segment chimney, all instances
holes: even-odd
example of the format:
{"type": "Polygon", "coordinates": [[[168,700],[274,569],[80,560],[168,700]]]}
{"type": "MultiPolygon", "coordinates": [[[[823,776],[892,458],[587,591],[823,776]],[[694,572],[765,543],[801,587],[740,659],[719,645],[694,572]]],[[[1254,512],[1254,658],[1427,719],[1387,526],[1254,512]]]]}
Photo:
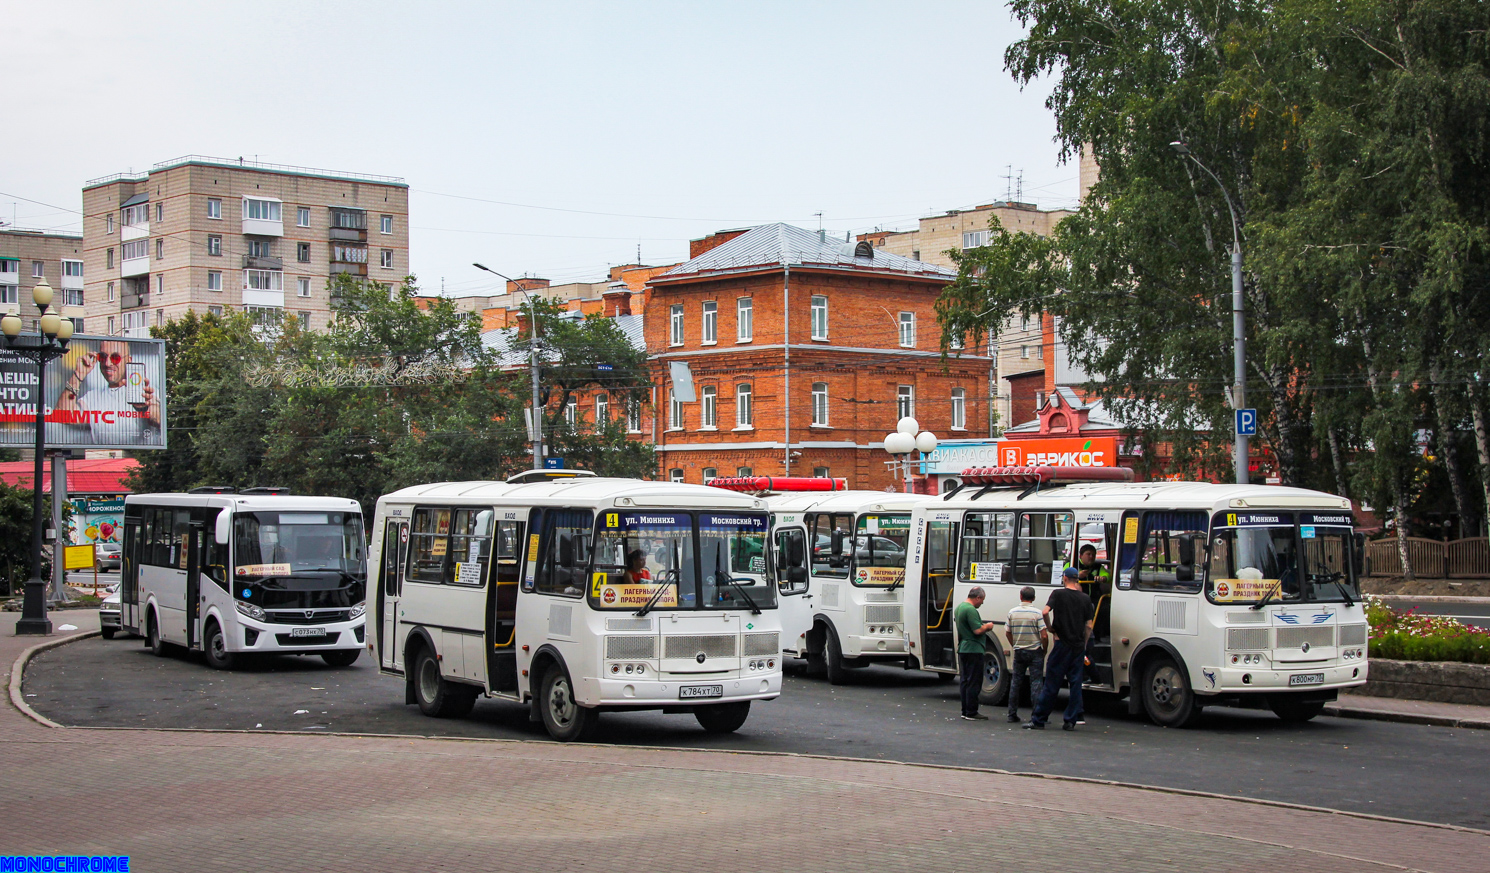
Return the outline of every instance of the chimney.
{"type": "Polygon", "coordinates": [[[689,259],[695,258],[748,232],[753,228],[739,228],[741,229],[723,230],[703,238],[690,241],[689,259]]]}
{"type": "Polygon", "coordinates": [[[547,289],[550,285],[550,280],[541,278],[531,277],[525,277],[515,280],[509,280],[506,287],[507,293],[510,294],[520,291],[539,291],[547,289]]]}
{"type": "Polygon", "coordinates": [[[631,315],[631,291],[622,283],[617,282],[615,286],[607,290],[602,296],[604,308],[602,313],[608,317],[631,315]]]}

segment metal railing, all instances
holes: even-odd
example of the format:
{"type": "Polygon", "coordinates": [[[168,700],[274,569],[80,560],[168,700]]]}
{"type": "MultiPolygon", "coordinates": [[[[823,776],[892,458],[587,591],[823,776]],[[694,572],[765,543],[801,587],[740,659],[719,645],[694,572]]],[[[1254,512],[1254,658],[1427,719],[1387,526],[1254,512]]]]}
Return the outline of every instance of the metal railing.
{"type": "Polygon", "coordinates": [[[154,164],[151,170],[162,170],[187,164],[204,164],[234,168],[259,169],[292,174],[320,176],[403,186],[407,184],[404,178],[279,164],[249,160],[240,157],[235,159],[200,155],[187,155],[154,164]]]}

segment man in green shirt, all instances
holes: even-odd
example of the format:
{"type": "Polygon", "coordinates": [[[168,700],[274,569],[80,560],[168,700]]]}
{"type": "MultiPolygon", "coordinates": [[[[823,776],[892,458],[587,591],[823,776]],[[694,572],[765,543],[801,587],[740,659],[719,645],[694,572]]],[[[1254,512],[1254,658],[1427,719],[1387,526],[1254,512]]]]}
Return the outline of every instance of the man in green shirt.
{"type": "Polygon", "coordinates": [[[985,634],[993,628],[993,622],[982,620],[979,611],[987,595],[983,588],[975,586],[969,590],[967,599],[956,607],[954,614],[954,622],[957,632],[962,718],[966,720],[987,720],[988,716],[978,713],[979,695],[981,690],[986,642],[985,634]]]}

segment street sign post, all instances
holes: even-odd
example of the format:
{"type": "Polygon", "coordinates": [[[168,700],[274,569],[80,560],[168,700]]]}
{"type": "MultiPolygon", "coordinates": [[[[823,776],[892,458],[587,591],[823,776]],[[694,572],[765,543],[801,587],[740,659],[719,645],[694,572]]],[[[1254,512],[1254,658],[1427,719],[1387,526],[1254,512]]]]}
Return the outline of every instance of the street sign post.
{"type": "Polygon", "coordinates": [[[564,457],[551,456],[544,459],[544,468],[549,469],[565,469],[564,457]]]}
{"type": "Polygon", "coordinates": [[[1257,410],[1253,408],[1235,409],[1235,429],[1237,435],[1250,437],[1257,435],[1257,410]]]}

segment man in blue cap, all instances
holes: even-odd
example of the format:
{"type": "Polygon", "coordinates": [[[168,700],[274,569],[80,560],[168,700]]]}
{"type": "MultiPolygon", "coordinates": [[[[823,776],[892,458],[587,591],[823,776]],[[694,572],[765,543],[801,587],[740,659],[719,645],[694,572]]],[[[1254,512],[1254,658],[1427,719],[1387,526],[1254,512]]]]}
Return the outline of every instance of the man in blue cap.
{"type": "Polygon", "coordinates": [[[1039,700],[1035,704],[1031,719],[1022,726],[1026,729],[1043,729],[1052,710],[1063,679],[1069,684],[1070,691],[1064,715],[1063,730],[1073,731],[1083,711],[1082,690],[1083,670],[1086,647],[1094,625],[1095,610],[1091,599],[1082,591],[1077,567],[1067,567],[1062,574],[1063,587],[1051,593],[1043,610],[1043,619],[1055,640],[1045,665],[1045,680],[1039,700]]]}

